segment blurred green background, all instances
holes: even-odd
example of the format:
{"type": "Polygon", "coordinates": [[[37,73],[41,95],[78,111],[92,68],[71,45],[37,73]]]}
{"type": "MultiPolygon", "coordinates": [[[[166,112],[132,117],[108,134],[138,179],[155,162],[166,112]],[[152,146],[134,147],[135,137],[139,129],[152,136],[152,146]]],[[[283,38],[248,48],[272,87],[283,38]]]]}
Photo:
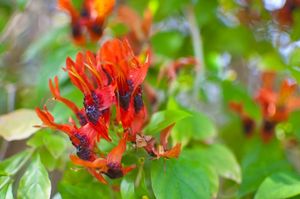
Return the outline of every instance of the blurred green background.
{"type": "MultiPolygon", "coordinates": [[[[16,155],[9,161],[0,162],[0,198],[28,198],[24,191],[31,183],[36,187],[40,186],[45,194],[39,195],[34,187],[31,198],[46,197],[52,184],[51,198],[160,198],[164,199],[173,198],[296,198],[300,193],[300,150],[299,146],[300,132],[300,112],[296,110],[292,113],[287,121],[277,124],[275,134],[271,141],[264,143],[260,137],[258,128],[250,139],[245,135],[240,116],[228,109],[230,101],[242,102],[246,113],[259,125],[264,121],[259,105],[253,99],[262,84],[261,77],[262,71],[273,71],[277,74],[275,83],[276,91],[283,79],[290,78],[300,82],[300,2],[296,0],[131,0],[119,0],[106,23],[103,36],[99,42],[81,47],[73,43],[70,34],[70,19],[68,15],[57,8],[56,1],[52,0],[35,1],[31,0],[0,0],[0,113],[4,115],[17,109],[33,109],[46,104],[55,116],[56,121],[66,122],[71,113],[63,105],[53,102],[48,87],[48,79],[59,76],[62,95],[78,104],[82,104],[82,94],[72,85],[63,69],[66,57],[74,58],[77,52],[88,49],[94,51],[107,39],[129,35],[131,27],[119,18],[118,9],[122,6],[127,6],[135,11],[138,17],[133,23],[139,26],[144,16],[145,10],[150,10],[153,16],[150,33],[137,43],[152,50],[152,62],[146,80],[155,94],[155,103],[151,102],[151,96],[144,97],[150,114],[160,111],[157,117],[169,117],[168,123],[177,122],[171,134],[173,143],[181,142],[184,148],[178,160],[157,160],[152,162],[146,153],[131,148],[124,158],[124,162],[137,164],[138,168],[123,179],[113,181],[107,186],[102,185],[90,177],[85,170],[76,167],[69,162],[68,157],[74,150],[66,137],[58,133],[43,129],[37,132],[29,138],[24,133],[27,129],[26,124],[40,124],[39,120],[32,119],[30,115],[15,115],[6,119],[0,118],[0,133],[4,138],[6,133],[15,133],[7,140],[1,138],[0,160],[16,155]],[[171,78],[168,73],[174,63],[184,57],[194,57],[197,63],[177,68],[175,78],[171,78]],[[39,170],[36,178],[30,179],[30,173],[39,170]],[[183,118],[181,111],[187,112],[192,116],[183,118]],[[48,170],[51,185],[48,181],[48,170]],[[30,159],[30,166],[26,163],[30,159]]],[[[105,152],[112,148],[111,144],[103,142],[98,147],[105,152]]],[[[81,0],[72,1],[80,7],[81,0]]]]}

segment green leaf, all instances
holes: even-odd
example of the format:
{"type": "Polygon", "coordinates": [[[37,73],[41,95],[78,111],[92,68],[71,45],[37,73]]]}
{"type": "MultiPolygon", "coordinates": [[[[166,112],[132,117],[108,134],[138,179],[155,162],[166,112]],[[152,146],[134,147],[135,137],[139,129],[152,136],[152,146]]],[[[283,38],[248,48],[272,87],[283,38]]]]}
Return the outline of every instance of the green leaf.
{"type": "Polygon", "coordinates": [[[88,182],[77,184],[76,185],[65,182],[59,184],[59,191],[63,199],[96,199],[94,198],[109,199],[113,197],[110,193],[109,187],[98,182],[94,181],[91,178],[89,182],[88,182]]]}
{"type": "Polygon", "coordinates": [[[20,109],[13,112],[0,116],[0,136],[9,141],[17,140],[21,140],[27,138],[38,130],[38,128],[34,128],[33,126],[38,124],[41,122],[40,121],[36,114],[34,110],[24,109],[20,109]]]}
{"type": "Polygon", "coordinates": [[[31,137],[28,139],[27,144],[28,145],[31,147],[36,148],[43,146],[44,142],[43,144],[43,141],[45,134],[49,133],[49,130],[45,128],[40,130],[31,137]]]}
{"type": "Polygon", "coordinates": [[[52,132],[50,130],[42,129],[42,130],[36,133],[33,137],[28,140],[27,144],[32,147],[37,148],[45,146],[45,147],[49,152],[55,159],[59,158],[65,150],[67,146],[66,139],[62,136],[52,132]]]}
{"type": "Polygon", "coordinates": [[[128,27],[125,25],[121,23],[116,23],[118,24],[114,24],[111,28],[112,31],[115,37],[118,37],[126,35],[129,31],[128,27]]]}
{"type": "MultiPolygon", "coordinates": [[[[234,56],[245,56],[249,55],[256,46],[257,42],[254,37],[252,33],[249,29],[244,26],[237,26],[230,28],[219,24],[217,20],[212,22],[215,24],[210,24],[207,28],[203,29],[202,33],[203,39],[203,44],[207,49],[207,51],[219,51],[223,52],[225,51],[229,53],[234,56]],[[212,40],[209,38],[215,38],[212,40]],[[222,32],[220,35],[220,30],[222,32]]],[[[201,8],[202,4],[199,4],[198,13],[198,18],[201,18],[201,11],[199,8],[201,8]]],[[[213,9],[212,12],[216,12],[213,9]]],[[[201,24],[201,19],[199,21],[201,24]]]]}
{"type": "Polygon", "coordinates": [[[219,189],[219,177],[217,171],[211,166],[203,164],[203,162],[201,162],[199,167],[201,167],[207,176],[209,181],[210,187],[210,191],[212,198],[217,198],[217,196],[219,189]]]}
{"type": "Polygon", "coordinates": [[[295,48],[291,54],[289,58],[289,65],[295,66],[299,66],[300,64],[300,59],[299,55],[300,51],[300,48],[295,48]]]}
{"type": "Polygon", "coordinates": [[[238,183],[242,182],[241,181],[241,172],[240,167],[234,155],[228,148],[223,145],[219,144],[213,144],[215,145],[202,146],[190,151],[186,151],[191,155],[188,156],[198,159],[201,163],[214,168],[219,175],[225,178],[233,180],[238,183]]]}
{"type": "Polygon", "coordinates": [[[22,177],[21,177],[19,185],[17,194],[19,199],[30,199],[35,198],[44,199],[48,199],[50,198],[51,186],[50,180],[49,180],[47,171],[41,162],[39,157],[37,154],[33,159],[31,163],[22,177]]]}
{"type": "Polygon", "coordinates": [[[165,128],[189,116],[190,116],[187,112],[179,110],[165,110],[153,114],[149,123],[144,129],[145,133],[149,134],[153,134],[158,133],[165,128]]]}
{"type": "Polygon", "coordinates": [[[177,122],[182,119],[187,117],[190,116],[187,112],[179,110],[165,110],[153,114],[149,123],[144,130],[146,134],[154,134],[158,133],[165,128],[177,122]]]}
{"type": "Polygon", "coordinates": [[[166,56],[167,57],[171,57],[175,58],[177,56],[176,55],[183,44],[184,42],[184,38],[182,34],[178,32],[174,31],[170,31],[168,32],[159,32],[152,37],[151,39],[151,43],[153,47],[155,53],[166,56]]]}
{"type": "Polygon", "coordinates": [[[157,199],[164,199],[169,198],[176,199],[197,198],[206,199],[210,198],[210,191],[209,180],[207,176],[204,171],[191,161],[184,159],[171,159],[166,161],[161,159],[152,162],[151,169],[151,174],[152,186],[154,194],[157,199]]]}
{"type": "Polygon", "coordinates": [[[298,66],[292,66],[288,67],[288,68],[292,76],[297,82],[299,85],[300,81],[300,67],[298,66]]]}
{"type": "Polygon", "coordinates": [[[256,138],[247,143],[246,148],[246,152],[242,161],[242,178],[243,178],[238,194],[239,197],[242,197],[253,192],[258,188],[265,178],[273,174],[273,173],[289,171],[291,170],[291,166],[285,158],[285,154],[284,153],[281,145],[278,141],[274,139],[268,143],[263,143],[260,138],[256,138]]]}
{"type": "Polygon", "coordinates": [[[133,199],[137,198],[135,196],[135,192],[134,179],[132,175],[125,175],[127,176],[123,177],[121,184],[121,195],[123,199],[133,199]]]}
{"type": "Polygon", "coordinates": [[[158,6],[157,11],[155,14],[155,20],[163,20],[163,19],[180,11],[184,6],[187,2],[188,1],[176,0],[171,0],[167,1],[159,1],[157,2],[158,6]]]}
{"type": "Polygon", "coordinates": [[[2,188],[6,186],[9,182],[10,181],[10,177],[6,176],[0,176],[0,190],[2,190],[2,188]]]}
{"type": "Polygon", "coordinates": [[[205,115],[201,113],[195,112],[191,112],[191,117],[185,118],[177,122],[176,123],[173,129],[172,136],[173,140],[176,142],[180,142],[184,144],[186,144],[189,140],[189,139],[193,138],[196,140],[203,140],[205,141],[210,140],[216,136],[217,132],[216,128],[212,121],[205,115]]]}
{"type": "Polygon", "coordinates": [[[199,0],[197,4],[196,2],[194,8],[198,24],[202,27],[204,25],[210,23],[215,23],[217,10],[218,6],[218,1],[211,1],[199,0]]]}
{"type": "Polygon", "coordinates": [[[300,26],[299,28],[300,20],[300,13],[298,12],[293,12],[292,14],[293,20],[293,24],[291,32],[289,33],[289,37],[290,36],[292,41],[298,41],[300,36],[300,26]]]}
{"type": "Polygon", "coordinates": [[[114,194],[115,198],[119,198],[119,193],[113,192],[112,191],[110,186],[104,185],[98,181],[89,173],[88,173],[86,169],[80,169],[76,170],[74,169],[74,165],[73,163],[69,163],[66,168],[63,174],[63,179],[59,182],[58,189],[58,190],[61,195],[63,199],[95,199],[99,198],[104,199],[112,199],[114,194]]]}
{"type": "Polygon", "coordinates": [[[300,111],[294,111],[296,112],[292,112],[290,115],[288,121],[290,125],[291,123],[292,128],[292,132],[296,135],[297,139],[300,140],[300,125],[299,121],[300,115],[300,111]]]}
{"type": "Polygon", "coordinates": [[[285,68],[286,66],[281,56],[278,52],[274,51],[273,52],[269,52],[263,55],[262,54],[262,58],[261,62],[260,67],[265,70],[281,70],[285,68]]]}
{"type": "Polygon", "coordinates": [[[260,186],[255,196],[255,199],[274,199],[289,198],[300,194],[300,177],[295,174],[290,173],[286,173],[280,172],[281,173],[276,173],[266,178],[260,186]]]}
{"type": "Polygon", "coordinates": [[[132,174],[137,177],[136,178],[134,184],[135,182],[135,192],[136,198],[141,198],[145,197],[152,198],[149,196],[154,194],[152,193],[150,193],[148,189],[148,184],[150,184],[150,180],[147,178],[146,177],[145,173],[146,167],[142,168],[140,168],[136,169],[138,174],[134,175],[136,173],[132,172],[132,174]]]}
{"type": "Polygon", "coordinates": [[[46,134],[46,135],[43,140],[44,143],[47,149],[51,154],[53,157],[57,159],[59,157],[60,157],[65,150],[67,146],[66,141],[62,136],[56,135],[52,133],[50,134],[46,134]]]}
{"type": "Polygon", "coordinates": [[[0,163],[0,171],[2,171],[2,173],[8,175],[12,175],[16,174],[19,170],[27,161],[32,153],[31,151],[27,150],[22,152],[21,152],[5,160],[0,163]]]}
{"type": "Polygon", "coordinates": [[[7,183],[4,187],[0,188],[0,198],[3,199],[14,199],[13,196],[12,187],[12,183],[7,183]]]}
{"type": "Polygon", "coordinates": [[[50,152],[44,147],[43,147],[39,149],[38,152],[39,153],[42,164],[46,167],[46,169],[50,171],[54,170],[57,166],[60,166],[56,164],[58,164],[58,159],[54,158],[50,152]]]}

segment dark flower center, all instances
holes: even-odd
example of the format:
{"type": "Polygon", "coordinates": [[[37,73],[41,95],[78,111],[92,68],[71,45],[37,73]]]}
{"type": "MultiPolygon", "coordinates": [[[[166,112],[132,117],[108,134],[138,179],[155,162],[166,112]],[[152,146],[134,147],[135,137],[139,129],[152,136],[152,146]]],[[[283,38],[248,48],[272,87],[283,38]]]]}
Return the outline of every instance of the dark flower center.
{"type": "Polygon", "coordinates": [[[123,174],[120,164],[116,163],[111,163],[107,165],[109,169],[108,170],[105,174],[112,179],[119,178],[123,176],[123,174]]]}
{"type": "Polygon", "coordinates": [[[131,96],[131,92],[128,92],[123,95],[119,94],[119,98],[120,106],[125,110],[127,110],[129,107],[131,96]]]}
{"type": "Polygon", "coordinates": [[[76,23],[74,24],[72,24],[72,34],[74,38],[77,38],[81,36],[82,34],[82,32],[80,24],[76,23]]]}
{"type": "Polygon", "coordinates": [[[140,87],[137,93],[136,95],[135,93],[134,100],[134,105],[135,113],[137,113],[142,109],[144,105],[142,96],[141,87],[140,87]]]}
{"type": "Polygon", "coordinates": [[[99,118],[102,114],[95,105],[90,105],[92,106],[88,106],[85,108],[88,120],[94,124],[97,124],[99,118]]]}
{"type": "Polygon", "coordinates": [[[92,158],[92,152],[89,147],[89,143],[88,138],[84,135],[80,135],[79,133],[75,133],[74,136],[78,139],[79,143],[80,144],[76,144],[71,140],[73,144],[76,148],[76,153],[79,158],[83,160],[91,160],[92,158]]]}
{"type": "Polygon", "coordinates": [[[276,127],[276,122],[271,121],[267,120],[264,120],[263,123],[263,132],[270,134],[272,134],[274,131],[275,125],[276,127]]]}
{"type": "Polygon", "coordinates": [[[85,117],[82,113],[78,112],[77,115],[78,116],[80,125],[83,126],[87,123],[87,121],[85,117]]]}
{"type": "Polygon", "coordinates": [[[97,124],[98,121],[100,116],[102,116],[102,111],[99,110],[99,109],[101,105],[101,101],[95,92],[92,92],[91,99],[92,100],[88,99],[91,96],[85,97],[84,102],[85,111],[88,119],[91,123],[96,124],[97,124]]]}
{"type": "Polygon", "coordinates": [[[133,89],[133,82],[131,80],[127,80],[125,84],[124,82],[119,89],[119,98],[120,106],[125,110],[127,110],[129,107],[130,102],[133,89]]]}
{"type": "Polygon", "coordinates": [[[255,124],[253,120],[249,118],[246,118],[243,122],[244,131],[247,135],[252,133],[254,129],[255,124]]]}
{"type": "Polygon", "coordinates": [[[81,13],[80,11],[80,16],[84,18],[89,18],[89,13],[87,9],[88,8],[82,8],[81,13]]]}
{"type": "Polygon", "coordinates": [[[91,26],[93,27],[91,28],[94,33],[98,35],[102,35],[103,31],[102,26],[102,24],[99,24],[95,23],[91,26]]]}

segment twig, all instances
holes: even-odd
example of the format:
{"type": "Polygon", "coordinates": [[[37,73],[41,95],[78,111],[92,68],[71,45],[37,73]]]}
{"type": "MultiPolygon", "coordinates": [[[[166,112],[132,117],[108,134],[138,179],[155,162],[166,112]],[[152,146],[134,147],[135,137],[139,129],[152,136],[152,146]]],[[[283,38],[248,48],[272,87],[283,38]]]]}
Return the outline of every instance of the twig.
{"type": "Polygon", "coordinates": [[[205,70],[205,66],[203,52],[203,44],[201,36],[200,28],[199,28],[197,23],[196,20],[194,8],[192,5],[189,5],[186,10],[186,17],[189,24],[190,32],[193,44],[194,54],[195,58],[197,62],[195,66],[196,76],[195,75],[194,90],[194,96],[197,98],[200,87],[200,85],[204,77],[205,70]]]}

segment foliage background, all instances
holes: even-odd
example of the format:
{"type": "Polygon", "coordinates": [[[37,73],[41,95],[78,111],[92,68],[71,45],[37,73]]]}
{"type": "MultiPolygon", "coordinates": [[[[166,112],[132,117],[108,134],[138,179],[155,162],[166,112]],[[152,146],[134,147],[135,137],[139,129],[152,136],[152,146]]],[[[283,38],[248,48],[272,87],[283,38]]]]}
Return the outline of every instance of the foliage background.
{"type": "MultiPolygon", "coordinates": [[[[281,29],[274,17],[274,12],[266,9],[264,2],[257,0],[248,1],[220,0],[170,0],[166,1],[152,0],[126,0],[117,2],[134,8],[142,17],[144,9],[149,8],[154,12],[154,21],[152,27],[150,41],[154,56],[153,62],[146,80],[155,88],[158,98],[156,117],[163,121],[157,125],[148,127],[148,133],[156,133],[168,124],[177,121],[172,133],[172,143],[180,142],[184,145],[179,160],[160,160],[150,161],[148,156],[140,150],[126,155],[123,162],[135,162],[139,167],[122,179],[110,181],[110,186],[104,186],[89,176],[85,170],[76,167],[69,162],[68,156],[73,150],[67,138],[61,134],[47,130],[39,130],[27,140],[28,124],[40,124],[39,120],[31,117],[32,113],[27,112],[0,119],[0,135],[10,137],[12,141],[1,140],[0,159],[13,158],[0,162],[0,198],[156,198],[284,198],[297,197],[300,193],[300,154],[298,141],[300,137],[299,112],[294,112],[287,122],[277,125],[275,138],[265,144],[257,134],[249,140],[244,134],[240,118],[228,109],[228,101],[242,101],[247,112],[259,123],[263,119],[258,106],[253,99],[254,94],[261,85],[260,73],[264,70],[272,70],[277,72],[279,80],[289,76],[300,82],[299,63],[299,9],[292,11],[294,22],[289,29],[281,29]],[[200,64],[180,70],[176,79],[170,82],[165,78],[158,83],[157,77],[161,68],[170,66],[173,60],[194,55],[200,64]],[[183,111],[190,114],[186,117],[182,117],[183,111]]],[[[62,106],[51,101],[47,83],[48,79],[58,75],[61,81],[62,94],[80,104],[82,96],[70,83],[62,69],[67,56],[73,57],[80,49],[71,42],[67,16],[56,8],[56,2],[52,0],[37,1],[23,0],[0,0],[0,112],[4,114],[20,108],[32,109],[45,103],[51,108],[58,121],[64,121],[70,114],[62,106]]],[[[116,14],[112,14],[105,30],[105,39],[126,34],[129,28],[115,21],[116,14]]],[[[100,146],[104,151],[112,147],[108,143],[100,146]]],[[[97,46],[88,46],[95,51],[97,46]]],[[[145,99],[150,108],[150,102],[145,99]]]]}

